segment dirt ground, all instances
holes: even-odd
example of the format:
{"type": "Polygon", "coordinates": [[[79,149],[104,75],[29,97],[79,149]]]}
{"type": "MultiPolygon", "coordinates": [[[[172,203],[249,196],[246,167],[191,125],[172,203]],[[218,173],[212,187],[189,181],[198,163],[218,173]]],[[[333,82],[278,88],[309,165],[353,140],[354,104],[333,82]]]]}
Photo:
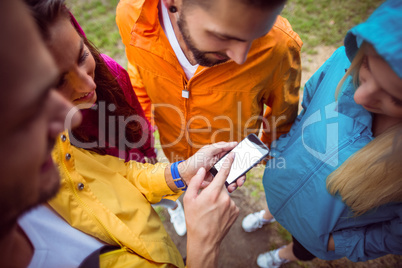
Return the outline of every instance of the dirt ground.
{"type": "MultiPolygon", "coordinates": [[[[240,213],[238,218],[221,244],[219,263],[219,268],[251,268],[258,267],[256,263],[257,256],[261,253],[277,248],[288,243],[279,233],[280,225],[276,222],[265,226],[259,230],[252,233],[248,233],[244,232],[241,226],[241,221],[247,214],[263,208],[263,202],[265,202],[265,197],[256,202],[249,199],[246,191],[239,189],[230,195],[240,209],[240,213]]],[[[377,259],[365,262],[353,263],[345,258],[334,261],[326,261],[318,259],[312,261],[306,262],[289,263],[281,266],[285,268],[308,267],[322,267],[343,268],[347,267],[360,268],[378,268],[389,267],[398,268],[402,267],[402,256],[392,255],[388,255],[377,259]]],[[[176,234],[170,221],[167,211],[162,212],[165,219],[164,225],[183,257],[186,256],[186,235],[181,237],[176,234]]]]}
{"type": "MultiPolygon", "coordinates": [[[[253,198],[252,190],[247,185],[233,192],[231,196],[240,210],[240,215],[223,241],[221,246],[219,262],[219,267],[243,268],[248,267],[257,267],[256,263],[256,259],[259,254],[279,247],[288,243],[286,236],[283,233],[283,228],[276,222],[265,226],[261,229],[252,233],[247,233],[242,230],[241,223],[242,219],[248,214],[262,209],[265,202],[265,196],[261,194],[253,198]]],[[[285,264],[281,267],[355,267],[359,268],[394,267],[402,267],[402,256],[388,255],[381,258],[365,262],[355,263],[347,260],[346,258],[334,261],[325,261],[317,259],[309,262],[301,262],[285,264]]],[[[336,48],[330,47],[318,47],[316,55],[302,55],[303,74],[302,81],[303,86],[308,79],[331,55],[336,48]]],[[[164,225],[183,256],[186,256],[186,236],[181,237],[176,234],[169,220],[169,215],[165,209],[160,213],[164,221],[164,225]]]]}

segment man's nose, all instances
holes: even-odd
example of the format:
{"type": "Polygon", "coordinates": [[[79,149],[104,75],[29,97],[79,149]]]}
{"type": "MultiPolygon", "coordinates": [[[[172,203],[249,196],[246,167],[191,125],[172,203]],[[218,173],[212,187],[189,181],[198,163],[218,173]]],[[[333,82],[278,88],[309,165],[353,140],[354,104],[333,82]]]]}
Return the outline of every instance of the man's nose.
{"type": "Polygon", "coordinates": [[[226,53],[229,58],[230,58],[238,64],[242,64],[246,61],[248,52],[251,46],[251,42],[246,42],[238,41],[232,45],[228,50],[226,53]]]}
{"type": "Polygon", "coordinates": [[[78,126],[81,122],[82,118],[81,114],[77,108],[69,101],[63,97],[60,93],[55,90],[52,90],[51,103],[49,104],[49,108],[48,113],[50,118],[49,127],[50,135],[54,138],[63,131],[67,129],[72,129],[78,126]]]}

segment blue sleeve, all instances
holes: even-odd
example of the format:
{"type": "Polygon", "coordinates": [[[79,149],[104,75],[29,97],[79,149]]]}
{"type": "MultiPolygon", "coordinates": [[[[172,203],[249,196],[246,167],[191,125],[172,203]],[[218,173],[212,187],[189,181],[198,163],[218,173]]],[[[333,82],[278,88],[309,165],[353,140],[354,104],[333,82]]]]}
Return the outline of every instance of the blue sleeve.
{"type": "Polygon", "coordinates": [[[389,254],[393,254],[402,255],[402,206],[398,217],[392,220],[378,223],[362,227],[342,230],[332,233],[335,244],[335,254],[345,256],[353,262],[364,261],[377,258],[389,254]]]}
{"type": "Polygon", "coordinates": [[[328,70],[333,64],[333,62],[338,60],[340,55],[344,59],[345,51],[344,47],[339,47],[333,54],[314,74],[306,83],[303,92],[302,110],[297,117],[288,133],[283,135],[276,141],[271,144],[271,150],[270,155],[274,157],[279,155],[285,148],[288,142],[294,133],[303,117],[311,102],[318,88],[328,72],[328,70]]]}

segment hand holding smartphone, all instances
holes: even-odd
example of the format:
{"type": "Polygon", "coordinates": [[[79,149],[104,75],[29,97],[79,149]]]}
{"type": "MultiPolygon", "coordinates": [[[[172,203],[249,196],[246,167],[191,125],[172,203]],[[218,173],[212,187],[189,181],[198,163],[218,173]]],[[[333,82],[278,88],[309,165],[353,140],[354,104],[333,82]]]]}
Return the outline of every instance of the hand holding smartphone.
{"type": "MultiPolygon", "coordinates": [[[[269,148],[254,134],[250,134],[244,139],[234,148],[231,151],[235,153],[235,157],[229,174],[227,178],[225,183],[226,187],[237,180],[269,154],[269,148]]],[[[228,152],[210,169],[210,173],[215,176],[225,162],[228,152]]]]}

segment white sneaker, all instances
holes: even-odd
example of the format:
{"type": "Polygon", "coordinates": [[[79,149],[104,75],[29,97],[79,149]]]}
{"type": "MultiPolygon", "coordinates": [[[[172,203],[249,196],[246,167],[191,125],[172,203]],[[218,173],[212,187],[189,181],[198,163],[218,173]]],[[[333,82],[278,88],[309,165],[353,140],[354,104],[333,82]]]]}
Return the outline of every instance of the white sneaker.
{"type": "Polygon", "coordinates": [[[184,211],[182,206],[179,200],[175,201],[178,205],[176,209],[172,209],[168,208],[168,212],[170,216],[170,220],[173,225],[176,232],[179,236],[184,236],[186,233],[186,227],[184,211]]]}
{"type": "Polygon", "coordinates": [[[267,220],[263,219],[263,215],[265,214],[265,210],[261,210],[261,211],[253,213],[250,214],[245,217],[242,222],[242,226],[245,232],[252,232],[262,227],[263,225],[277,221],[273,217],[271,220],[267,220]]]}
{"type": "Polygon", "coordinates": [[[270,251],[259,255],[257,259],[257,265],[262,268],[278,268],[283,264],[290,262],[289,260],[280,258],[279,255],[279,250],[285,247],[286,246],[282,246],[282,247],[275,250],[270,251]]]}

